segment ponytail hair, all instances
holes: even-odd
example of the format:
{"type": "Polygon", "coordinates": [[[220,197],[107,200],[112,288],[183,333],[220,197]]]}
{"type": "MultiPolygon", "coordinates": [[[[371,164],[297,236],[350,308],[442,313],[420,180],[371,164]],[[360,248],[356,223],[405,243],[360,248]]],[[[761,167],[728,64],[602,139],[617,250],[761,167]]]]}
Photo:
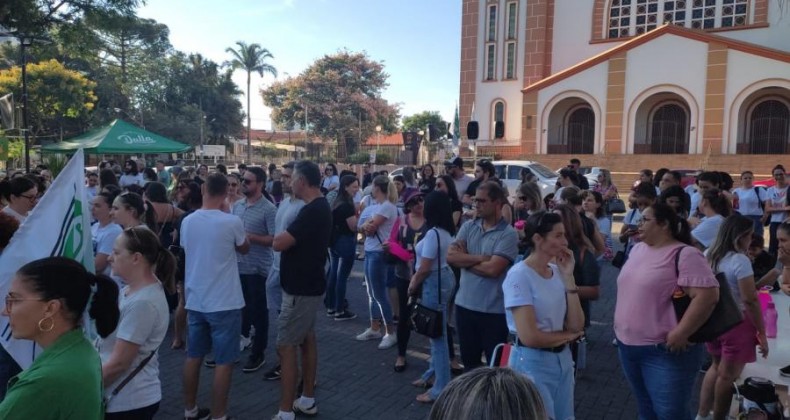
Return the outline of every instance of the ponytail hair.
{"type": "Polygon", "coordinates": [[[690,245],[692,244],[691,234],[690,233],[691,229],[687,221],[681,217],[669,206],[663,203],[656,203],[648,207],[652,209],[657,224],[662,225],[667,225],[671,235],[674,239],[685,244],[690,245]]]}
{"type": "Polygon", "coordinates": [[[716,188],[708,189],[702,196],[702,199],[707,201],[711,208],[718,214],[726,218],[732,214],[732,204],[729,198],[720,190],[716,188]]]}
{"type": "Polygon", "coordinates": [[[155,223],[156,219],[154,210],[150,202],[145,201],[140,194],[132,192],[128,192],[122,194],[117,197],[125,207],[129,210],[133,210],[136,216],[141,222],[146,224],[152,230],[156,229],[155,223]]]}
{"type": "Polygon", "coordinates": [[[139,227],[132,227],[125,230],[123,233],[127,250],[133,253],[140,253],[151,266],[154,267],[156,276],[162,283],[164,288],[171,294],[175,293],[175,275],[177,268],[177,263],[175,258],[172,253],[162,246],[157,236],[151,230],[139,227]]]}
{"type": "Polygon", "coordinates": [[[100,337],[105,338],[111,334],[116,328],[119,321],[120,315],[118,304],[119,291],[116,283],[110,278],[105,275],[95,275],[89,272],[87,273],[92,282],[92,286],[95,286],[95,291],[92,295],[88,314],[90,318],[94,320],[96,331],[100,337]]]}
{"type": "Polygon", "coordinates": [[[73,322],[74,329],[79,326],[82,315],[90,303],[88,314],[95,322],[98,333],[103,339],[113,332],[117,326],[120,315],[118,304],[118,288],[114,281],[103,275],[95,275],[89,272],[80,264],[74,260],[63,257],[48,257],[27,263],[18,270],[17,277],[26,284],[45,301],[54,300],[59,300],[63,301],[64,318],[73,322]]]}

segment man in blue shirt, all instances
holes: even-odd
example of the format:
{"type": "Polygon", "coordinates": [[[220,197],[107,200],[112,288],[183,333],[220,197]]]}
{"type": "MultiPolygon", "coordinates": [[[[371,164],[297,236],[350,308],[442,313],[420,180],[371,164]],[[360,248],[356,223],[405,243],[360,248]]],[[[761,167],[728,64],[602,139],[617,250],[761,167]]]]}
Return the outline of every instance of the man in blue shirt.
{"type": "Polygon", "coordinates": [[[518,256],[518,234],[502,217],[501,209],[507,200],[503,189],[495,182],[489,181],[481,184],[477,189],[473,200],[476,206],[477,218],[467,222],[462,226],[449,250],[447,258],[448,263],[461,269],[460,287],[455,297],[456,311],[456,319],[462,360],[466,371],[482,366],[481,355],[485,352],[486,360],[490,362],[495,346],[506,341],[508,336],[502,287],[507,271],[518,256]]]}

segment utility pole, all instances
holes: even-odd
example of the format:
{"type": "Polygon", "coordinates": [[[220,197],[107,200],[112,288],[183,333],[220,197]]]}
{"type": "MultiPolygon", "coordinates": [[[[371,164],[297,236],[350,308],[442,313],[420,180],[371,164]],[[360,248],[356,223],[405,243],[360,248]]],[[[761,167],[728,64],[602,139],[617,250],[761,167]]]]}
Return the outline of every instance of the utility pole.
{"type": "Polygon", "coordinates": [[[22,90],[23,112],[23,125],[22,129],[24,134],[24,143],[25,165],[26,172],[30,173],[30,146],[29,131],[28,108],[27,74],[26,69],[27,60],[26,57],[26,47],[30,46],[31,40],[22,35],[19,36],[21,50],[22,66],[22,90]]]}

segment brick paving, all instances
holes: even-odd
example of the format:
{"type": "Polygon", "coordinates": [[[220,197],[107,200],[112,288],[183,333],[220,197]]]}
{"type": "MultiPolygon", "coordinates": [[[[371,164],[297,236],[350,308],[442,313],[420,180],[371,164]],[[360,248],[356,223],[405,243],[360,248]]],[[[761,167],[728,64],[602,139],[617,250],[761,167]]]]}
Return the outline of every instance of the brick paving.
{"type": "MultiPolygon", "coordinates": [[[[360,316],[352,321],[336,322],[319,313],[317,323],[319,347],[319,363],[317,397],[319,417],[329,419],[389,420],[426,419],[430,407],[414,402],[414,397],[422,391],[411,386],[410,382],[418,377],[426,367],[429,348],[427,339],[413,333],[410,343],[409,368],[403,373],[395,373],[392,368],[397,349],[377,350],[377,341],[357,342],[353,338],[367,327],[367,298],[362,284],[361,263],[357,262],[348,285],[349,308],[360,316]]],[[[616,269],[606,265],[602,271],[600,299],[592,306],[592,325],[588,331],[588,346],[587,369],[583,371],[576,384],[576,413],[578,419],[636,419],[636,407],[634,399],[620,369],[615,346],[610,345],[613,339],[612,322],[614,312],[616,269]]],[[[230,414],[239,419],[270,419],[277,409],[280,392],[279,381],[265,381],[262,374],[276,363],[276,354],[271,344],[266,352],[267,362],[259,372],[248,374],[242,373],[240,363],[234,372],[230,401],[230,414]]],[[[184,352],[169,350],[170,338],[169,334],[160,353],[160,366],[163,385],[163,398],[157,419],[178,419],[183,415],[181,376],[184,352]]],[[[199,400],[201,406],[209,406],[212,370],[204,367],[201,372],[199,400]]],[[[274,342],[274,334],[271,330],[270,344],[274,342]]],[[[246,359],[247,351],[242,354],[242,363],[246,359]]]]}

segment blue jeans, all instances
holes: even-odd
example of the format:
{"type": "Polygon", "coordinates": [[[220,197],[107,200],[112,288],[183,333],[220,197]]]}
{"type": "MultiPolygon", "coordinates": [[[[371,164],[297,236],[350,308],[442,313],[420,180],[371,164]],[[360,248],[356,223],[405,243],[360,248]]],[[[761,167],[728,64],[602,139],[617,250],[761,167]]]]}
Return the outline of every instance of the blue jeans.
{"type": "Polygon", "coordinates": [[[387,291],[387,284],[389,272],[389,268],[385,260],[383,251],[366,251],[365,256],[365,272],[367,289],[369,300],[369,311],[371,320],[380,319],[387,325],[392,324],[393,314],[389,301],[387,291]]]}
{"type": "Polygon", "coordinates": [[[549,418],[555,420],[574,419],[574,381],[573,362],[571,352],[568,346],[560,353],[556,353],[523,346],[513,345],[508,363],[510,368],[528,377],[536,386],[540,394],[549,418]]]}
{"type": "Polygon", "coordinates": [[[325,301],[328,309],[332,309],[338,312],[344,311],[344,303],[346,292],[347,281],[354,264],[356,249],[356,239],[355,235],[340,235],[330,249],[331,263],[328,279],[328,284],[325,301]]]}
{"type": "Polygon", "coordinates": [[[428,368],[422,375],[423,381],[427,381],[435,374],[435,381],[429,392],[432,399],[436,399],[450,380],[450,359],[447,338],[447,304],[453,291],[455,284],[453,272],[449,267],[444,267],[441,273],[441,302],[439,298],[438,281],[438,271],[433,271],[423,283],[422,288],[421,304],[429,308],[443,311],[442,336],[430,339],[431,357],[428,368]]]}
{"type": "Polygon", "coordinates": [[[703,346],[698,344],[692,345],[685,351],[678,353],[669,352],[664,344],[636,346],[626,345],[618,340],[618,353],[624,373],[637,399],[639,420],[681,420],[694,418],[690,405],[694,383],[702,360],[703,346]]]}
{"type": "Polygon", "coordinates": [[[241,274],[240,276],[243,294],[245,302],[245,306],[242,310],[242,327],[241,334],[248,337],[250,332],[251,326],[255,326],[255,334],[252,345],[251,356],[262,356],[268,344],[268,334],[269,318],[266,291],[266,277],[256,274],[241,274]]]}

